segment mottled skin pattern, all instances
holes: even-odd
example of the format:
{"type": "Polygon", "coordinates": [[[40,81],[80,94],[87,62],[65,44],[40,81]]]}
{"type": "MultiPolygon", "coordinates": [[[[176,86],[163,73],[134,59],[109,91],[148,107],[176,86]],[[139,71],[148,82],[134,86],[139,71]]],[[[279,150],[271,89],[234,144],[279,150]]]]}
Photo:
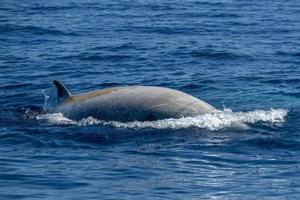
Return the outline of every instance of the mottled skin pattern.
{"type": "Polygon", "coordinates": [[[146,86],[131,86],[127,87],[120,87],[98,90],[91,92],[67,97],[63,99],[53,108],[53,112],[60,112],[70,119],[79,120],[90,116],[97,119],[127,122],[128,121],[149,121],[170,118],[176,118],[199,115],[211,112],[216,110],[214,107],[194,97],[183,92],[167,88],[146,86]]]}

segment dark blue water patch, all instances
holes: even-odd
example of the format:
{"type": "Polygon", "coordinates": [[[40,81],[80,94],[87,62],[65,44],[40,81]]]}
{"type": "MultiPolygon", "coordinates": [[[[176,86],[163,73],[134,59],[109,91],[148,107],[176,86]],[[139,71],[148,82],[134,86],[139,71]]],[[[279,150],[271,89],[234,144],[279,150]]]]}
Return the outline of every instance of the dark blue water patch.
{"type": "Polygon", "coordinates": [[[298,58],[300,57],[300,52],[294,51],[296,50],[291,50],[290,52],[284,51],[277,51],[276,54],[280,56],[289,56],[293,57],[298,58]]]}
{"type": "Polygon", "coordinates": [[[182,87],[180,88],[184,90],[186,89],[190,90],[199,88],[208,87],[213,87],[212,85],[216,84],[214,80],[206,79],[202,79],[204,80],[196,80],[192,81],[195,83],[185,85],[182,87]]]}
{"type": "Polygon", "coordinates": [[[117,44],[114,46],[100,46],[94,47],[88,50],[93,51],[97,51],[101,50],[99,51],[105,50],[115,52],[121,51],[123,50],[134,49],[138,46],[132,43],[126,43],[124,44],[117,44]]]}
{"type": "Polygon", "coordinates": [[[20,182],[25,186],[34,187],[38,186],[42,189],[48,185],[50,184],[53,189],[63,190],[67,189],[71,189],[75,187],[89,186],[85,183],[82,183],[66,179],[66,177],[59,177],[59,175],[51,174],[49,174],[49,178],[47,175],[42,176],[38,173],[35,174],[37,175],[28,175],[17,173],[19,174],[1,174],[0,177],[2,180],[7,181],[8,184],[15,181],[20,182]],[[59,183],[54,183],[59,179],[59,183]]]}
{"type": "Polygon", "coordinates": [[[295,92],[283,91],[277,91],[276,93],[274,92],[268,92],[271,94],[281,95],[285,96],[289,96],[293,97],[300,98],[300,93],[299,92],[295,92]]]}
{"type": "Polygon", "coordinates": [[[113,55],[103,55],[103,54],[99,52],[100,53],[84,53],[77,55],[70,55],[62,57],[59,59],[68,60],[74,60],[91,61],[99,61],[104,60],[102,61],[107,61],[114,60],[112,61],[119,60],[124,60],[129,59],[132,57],[128,55],[121,55],[117,54],[113,55]]]}
{"type": "MultiPolygon", "coordinates": [[[[29,61],[29,58],[24,56],[10,55],[8,55],[4,54],[6,55],[2,55],[1,54],[0,59],[4,60],[3,63],[6,64],[22,63],[27,62],[25,61],[29,61]]],[[[2,68],[10,68],[8,67],[2,66],[2,68]]]]}
{"type": "Polygon", "coordinates": [[[271,84],[278,84],[293,85],[298,85],[300,83],[300,79],[296,78],[294,78],[283,80],[279,78],[277,79],[271,79],[263,80],[260,82],[271,84]]]}
{"type": "Polygon", "coordinates": [[[58,5],[46,6],[48,5],[37,4],[36,6],[32,7],[30,7],[31,10],[36,12],[37,13],[43,12],[43,11],[47,12],[51,12],[66,11],[73,9],[79,9],[82,7],[73,3],[70,3],[70,4],[66,6],[62,5],[63,6],[58,5]]]}
{"type": "Polygon", "coordinates": [[[27,107],[13,108],[0,108],[0,117],[1,121],[0,123],[0,127],[5,127],[9,126],[14,127],[17,122],[20,125],[29,123],[31,125],[35,125],[38,123],[34,120],[37,115],[43,113],[43,109],[41,107],[35,106],[25,106],[27,107]]]}
{"type": "Polygon", "coordinates": [[[280,152],[290,150],[294,151],[298,151],[299,149],[299,141],[297,142],[292,140],[286,139],[285,140],[279,137],[278,138],[274,137],[276,138],[258,138],[252,139],[245,141],[245,144],[249,146],[253,146],[257,148],[266,150],[270,151],[274,151],[275,150],[280,152]]]}
{"type": "Polygon", "coordinates": [[[32,84],[30,83],[16,83],[18,84],[3,85],[4,86],[0,85],[0,88],[5,90],[18,89],[23,88],[23,89],[27,87],[32,86],[32,84]]]}
{"type": "Polygon", "coordinates": [[[231,60],[240,59],[251,60],[252,58],[251,56],[234,53],[230,52],[222,51],[217,51],[209,49],[205,49],[207,50],[197,50],[193,51],[190,53],[193,57],[205,59],[217,59],[224,60],[222,59],[231,60]]]}
{"type": "Polygon", "coordinates": [[[246,22],[240,21],[241,22],[233,21],[228,21],[224,24],[231,26],[245,26],[256,27],[258,25],[257,22],[253,22],[245,21],[246,22]]]}
{"type": "Polygon", "coordinates": [[[82,54],[77,57],[81,60],[88,60],[92,61],[103,60],[121,60],[130,58],[130,56],[126,55],[111,55],[107,56],[106,54],[106,56],[94,54],[82,54]]]}
{"type": "Polygon", "coordinates": [[[238,18],[242,16],[240,14],[232,13],[228,13],[222,12],[224,13],[214,13],[209,16],[209,17],[224,18],[238,18]]]}
{"type": "Polygon", "coordinates": [[[34,26],[30,25],[24,26],[13,24],[3,24],[5,25],[0,25],[0,33],[3,34],[8,35],[13,34],[15,35],[21,33],[31,35],[29,34],[38,35],[51,35],[58,36],[63,35],[63,36],[67,35],[72,36],[77,36],[78,34],[76,33],[66,32],[51,28],[47,28],[38,26],[34,26]]]}

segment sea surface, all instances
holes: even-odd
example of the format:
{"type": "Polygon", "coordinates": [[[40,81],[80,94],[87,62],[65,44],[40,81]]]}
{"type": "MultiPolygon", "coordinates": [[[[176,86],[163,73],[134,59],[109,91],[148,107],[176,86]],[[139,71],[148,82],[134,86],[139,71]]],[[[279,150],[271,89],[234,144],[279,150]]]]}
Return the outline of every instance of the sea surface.
{"type": "Polygon", "coordinates": [[[0,199],[179,199],[300,199],[300,0],[263,0],[259,1],[239,0],[124,0],[116,1],[102,0],[72,1],[66,0],[40,1],[0,0],[0,199]],[[132,85],[146,85],[167,87],[186,92],[215,106],[220,112],[194,117],[146,122],[130,122],[104,121],[90,117],[79,121],[70,120],[59,113],[46,113],[43,108],[49,106],[47,100],[48,94],[55,91],[53,83],[55,79],[60,80],[74,94],[110,87],[132,85]]]}

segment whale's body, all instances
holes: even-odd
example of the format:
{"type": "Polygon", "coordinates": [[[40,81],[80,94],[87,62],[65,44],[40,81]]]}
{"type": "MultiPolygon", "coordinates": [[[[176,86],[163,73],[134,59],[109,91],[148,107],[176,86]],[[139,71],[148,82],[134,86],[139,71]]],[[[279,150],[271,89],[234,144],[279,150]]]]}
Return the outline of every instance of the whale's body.
{"type": "Polygon", "coordinates": [[[172,89],[162,87],[144,86],[139,86],[117,87],[99,90],[78,95],[71,95],[69,91],[58,81],[53,81],[57,88],[57,104],[50,110],[53,112],[60,112],[66,117],[74,120],[78,120],[92,116],[91,117],[102,120],[117,121],[127,122],[130,121],[149,121],[170,118],[178,118],[199,115],[212,112],[216,110],[214,107],[203,101],[183,92],[172,89]]]}

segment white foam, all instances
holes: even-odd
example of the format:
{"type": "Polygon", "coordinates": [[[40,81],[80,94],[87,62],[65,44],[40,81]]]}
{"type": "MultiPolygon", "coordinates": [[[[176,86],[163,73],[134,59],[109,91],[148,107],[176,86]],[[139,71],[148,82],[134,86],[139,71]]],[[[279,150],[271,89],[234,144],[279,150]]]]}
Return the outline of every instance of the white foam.
{"type": "Polygon", "coordinates": [[[144,129],[142,128],[165,129],[178,129],[194,127],[202,128],[210,130],[217,130],[222,129],[228,127],[245,127],[246,124],[252,124],[260,122],[272,124],[284,123],[288,110],[282,109],[258,110],[251,111],[247,112],[233,112],[228,109],[223,110],[225,111],[220,111],[212,113],[201,115],[194,117],[188,117],[177,119],[167,119],[163,120],[151,121],[139,122],[141,121],[126,122],[108,121],[98,120],[91,117],[86,118],[79,121],[74,121],[65,117],[60,113],[47,114],[35,116],[37,120],[46,120],[49,124],[70,125],[85,126],[98,124],[106,126],[111,126],[121,128],[144,129]]]}
{"type": "Polygon", "coordinates": [[[62,115],[64,114],[58,113],[53,113],[51,114],[46,114],[38,115],[37,114],[36,119],[41,121],[44,120],[48,122],[49,124],[66,125],[75,125],[79,124],[77,122],[67,118],[62,115]]]}

